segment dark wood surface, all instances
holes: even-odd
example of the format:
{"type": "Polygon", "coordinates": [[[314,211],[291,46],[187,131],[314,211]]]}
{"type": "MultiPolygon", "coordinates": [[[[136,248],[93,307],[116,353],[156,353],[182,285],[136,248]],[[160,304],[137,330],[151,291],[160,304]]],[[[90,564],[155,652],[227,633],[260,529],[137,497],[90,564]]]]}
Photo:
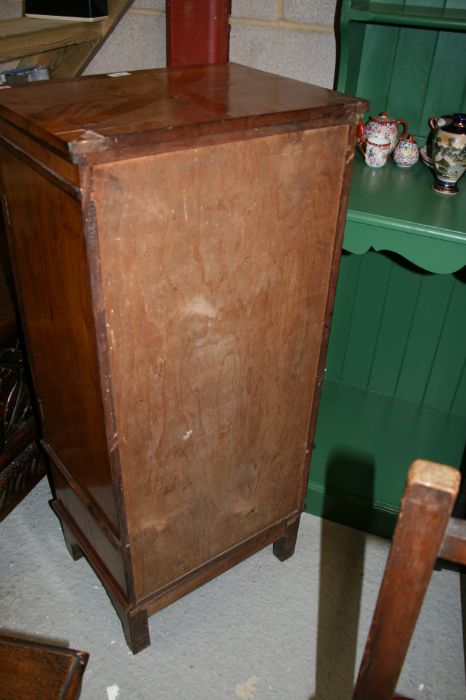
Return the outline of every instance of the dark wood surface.
{"type": "Polygon", "coordinates": [[[0,633],[0,700],[75,700],[79,699],[82,678],[88,659],[88,653],[35,641],[18,638],[0,633]]]}
{"type": "Polygon", "coordinates": [[[78,202],[9,151],[3,151],[1,167],[4,187],[7,193],[10,221],[10,248],[14,263],[15,279],[20,298],[21,316],[30,350],[29,355],[39,409],[46,408],[42,416],[42,435],[54,448],[87,497],[99,507],[113,529],[117,531],[117,514],[112,490],[103,423],[96,344],[86,262],[85,240],[82,234],[81,207],[78,202]],[[34,216],[24,215],[34,205],[34,216]]]}
{"type": "Polygon", "coordinates": [[[74,557],[84,554],[103,582],[120,617],[130,646],[135,652],[149,644],[147,616],[266,545],[276,541],[275,552],[281,560],[292,554],[303,504],[340,252],[356,123],[361,101],[235,65],[138,72],[129,78],[100,77],[49,83],[45,90],[21,90],[0,100],[1,175],[9,220],[8,228],[14,269],[42,421],[43,444],[50,461],[57,498],[54,507],[61,520],[68,547],[74,557]]]}
{"type": "Polygon", "coordinates": [[[460,483],[460,473],[455,468],[419,460],[411,465],[408,475],[399,515],[377,602],[354,693],[353,700],[393,700],[396,686],[429,582],[438,556],[446,556],[450,560],[466,563],[466,530],[464,520],[460,524],[450,517],[460,483]]]}
{"type": "Polygon", "coordinates": [[[5,275],[4,274],[0,263],[0,337],[4,339],[14,338],[16,335],[16,327],[15,316],[5,275]]]}
{"type": "Polygon", "coordinates": [[[19,331],[12,297],[13,293],[11,271],[4,232],[3,220],[0,215],[0,521],[3,520],[45,474],[45,465],[37,444],[36,425],[34,420],[30,386],[24,355],[24,349],[19,337],[19,331]]]}

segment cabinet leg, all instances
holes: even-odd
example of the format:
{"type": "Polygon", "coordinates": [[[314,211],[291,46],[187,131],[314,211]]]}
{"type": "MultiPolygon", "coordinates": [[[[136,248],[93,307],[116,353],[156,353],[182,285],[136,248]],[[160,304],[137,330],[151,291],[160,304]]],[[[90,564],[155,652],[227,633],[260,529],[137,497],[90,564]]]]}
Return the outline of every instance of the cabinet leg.
{"type": "Polygon", "coordinates": [[[300,519],[300,516],[296,520],[288,524],[286,530],[285,535],[281,538],[273,543],[273,553],[280,561],[284,561],[294,554],[296,543],[300,519]]]}
{"type": "Polygon", "coordinates": [[[61,525],[66,546],[71,556],[74,561],[78,560],[83,557],[83,553],[76,538],[68,526],[61,521],[61,525]]]}
{"type": "Polygon", "coordinates": [[[150,645],[150,639],[148,623],[148,616],[146,610],[135,612],[121,612],[120,617],[126,641],[133,654],[137,653],[150,645]]]}

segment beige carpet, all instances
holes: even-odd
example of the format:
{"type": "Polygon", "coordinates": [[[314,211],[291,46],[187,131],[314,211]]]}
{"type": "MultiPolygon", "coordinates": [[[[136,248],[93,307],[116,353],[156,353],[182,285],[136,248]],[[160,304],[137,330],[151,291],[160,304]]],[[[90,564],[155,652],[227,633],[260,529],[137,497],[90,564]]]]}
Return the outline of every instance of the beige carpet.
{"type": "MultiPolygon", "coordinates": [[[[50,494],[44,480],[1,525],[0,574],[0,623],[3,629],[89,651],[91,656],[85,676],[81,700],[306,700],[349,700],[354,675],[366,637],[388,549],[388,542],[308,515],[303,515],[296,554],[282,565],[273,555],[270,547],[149,619],[152,646],[134,657],[126,647],[118,619],[102,587],[85,560],[72,562],[64,545],[59,524],[48,505],[50,494]]],[[[418,700],[465,700],[458,574],[447,570],[435,572],[398,689],[418,700]]]]}

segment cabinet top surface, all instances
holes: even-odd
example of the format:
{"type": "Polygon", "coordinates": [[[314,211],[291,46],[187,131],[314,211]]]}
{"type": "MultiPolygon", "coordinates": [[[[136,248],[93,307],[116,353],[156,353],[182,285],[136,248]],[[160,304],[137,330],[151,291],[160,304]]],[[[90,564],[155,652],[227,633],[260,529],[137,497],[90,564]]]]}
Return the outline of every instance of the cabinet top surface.
{"type": "Polygon", "coordinates": [[[102,75],[32,83],[0,91],[0,119],[28,132],[59,151],[76,155],[104,151],[115,146],[129,146],[170,141],[230,131],[240,131],[301,121],[330,119],[346,124],[367,107],[363,101],[319,87],[233,64],[214,65],[139,71],[126,74],[102,75]]]}

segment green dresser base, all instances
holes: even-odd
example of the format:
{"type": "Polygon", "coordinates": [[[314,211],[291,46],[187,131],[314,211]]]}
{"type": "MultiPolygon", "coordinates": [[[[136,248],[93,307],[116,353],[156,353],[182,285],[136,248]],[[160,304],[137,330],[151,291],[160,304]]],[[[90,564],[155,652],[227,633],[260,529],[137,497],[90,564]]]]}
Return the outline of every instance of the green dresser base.
{"type": "Polygon", "coordinates": [[[370,251],[363,255],[343,254],[338,285],[323,388],[312,460],[306,508],[308,512],[382,536],[390,537],[396,518],[409,464],[416,458],[424,458],[460,467],[466,442],[466,268],[453,274],[432,274],[413,265],[397,255],[370,251]]]}
{"type": "Polygon", "coordinates": [[[384,537],[391,537],[397,516],[408,465],[415,459],[421,457],[459,467],[462,459],[466,430],[466,420],[463,416],[387,396],[326,378],[323,389],[306,503],[307,512],[384,537]]]}

